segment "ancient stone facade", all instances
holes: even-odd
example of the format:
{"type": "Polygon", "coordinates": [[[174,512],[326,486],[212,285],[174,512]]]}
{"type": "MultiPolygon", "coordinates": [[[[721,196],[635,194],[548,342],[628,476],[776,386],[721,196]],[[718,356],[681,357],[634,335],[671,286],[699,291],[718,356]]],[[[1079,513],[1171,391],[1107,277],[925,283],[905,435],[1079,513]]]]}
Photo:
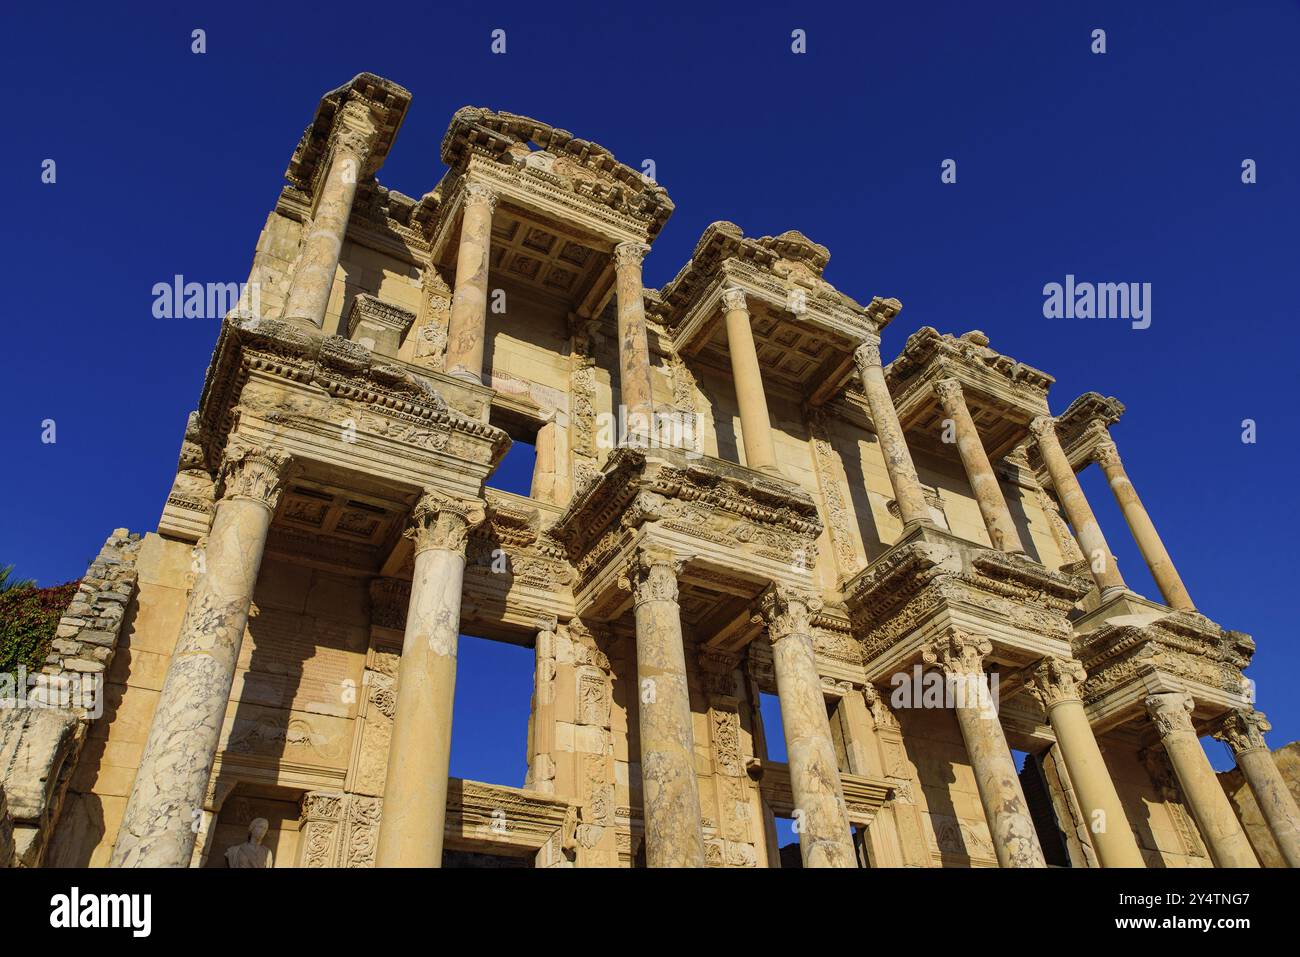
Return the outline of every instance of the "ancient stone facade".
{"type": "Polygon", "coordinates": [[[456,112],[441,145],[447,174],[418,200],[380,186],[375,174],[393,144],[411,97],[396,84],[365,73],[325,96],[298,146],[253,258],[261,310],[226,317],[156,532],[135,543],[120,636],[105,644],[75,608],[54,669],[102,664],[108,691],[49,813],[38,814],[26,864],[222,866],[232,845],[242,860],[305,867],[483,864],[561,867],[1257,866],[1257,857],[1197,738],[1217,734],[1233,748],[1278,862],[1297,864],[1299,812],[1268,753],[1243,673],[1254,643],[1200,614],[1121,462],[1111,431],[1124,406],[1089,392],[1052,416],[1049,375],[993,350],[982,332],[953,336],[922,327],[886,366],[879,334],[901,311],[896,299],[853,300],[823,278],[830,252],[796,231],[753,239],[727,221],[710,225],[674,279],[658,291],[643,285],[642,266],[673,207],[666,191],[592,142],[526,117],[469,107],[456,112]],[[531,718],[514,784],[448,778],[457,652],[462,633],[535,649],[531,718]],[[1127,586],[1075,474],[1095,460],[1105,472],[1161,594],[1144,598],[1127,586]],[[490,487],[512,440],[537,448],[530,496],[490,487]],[[781,729],[763,721],[762,694],[777,696],[781,729]],[[790,819],[800,847],[781,848],[781,819],[790,819]]]}

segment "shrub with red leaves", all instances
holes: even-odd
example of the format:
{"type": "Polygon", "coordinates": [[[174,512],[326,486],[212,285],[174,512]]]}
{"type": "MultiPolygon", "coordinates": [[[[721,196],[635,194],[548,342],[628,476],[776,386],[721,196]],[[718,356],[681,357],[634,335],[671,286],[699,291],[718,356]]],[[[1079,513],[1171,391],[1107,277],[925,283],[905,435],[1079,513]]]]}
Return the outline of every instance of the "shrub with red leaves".
{"type": "Polygon", "coordinates": [[[38,672],[42,666],[60,619],[77,592],[78,581],[44,588],[28,587],[11,588],[0,593],[0,672],[15,674],[20,665],[25,666],[29,673],[38,672]]]}

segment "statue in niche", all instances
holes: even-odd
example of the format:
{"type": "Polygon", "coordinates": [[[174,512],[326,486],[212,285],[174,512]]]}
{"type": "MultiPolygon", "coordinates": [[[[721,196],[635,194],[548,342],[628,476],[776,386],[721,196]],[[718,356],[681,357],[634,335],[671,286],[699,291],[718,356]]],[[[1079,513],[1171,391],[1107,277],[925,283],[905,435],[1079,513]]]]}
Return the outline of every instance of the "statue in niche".
{"type": "Polygon", "coordinates": [[[230,846],[224,853],[229,868],[272,868],[272,851],[261,844],[269,829],[269,823],[266,818],[257,817],[250,822],[247,841],[242,844],[230,846]]]}

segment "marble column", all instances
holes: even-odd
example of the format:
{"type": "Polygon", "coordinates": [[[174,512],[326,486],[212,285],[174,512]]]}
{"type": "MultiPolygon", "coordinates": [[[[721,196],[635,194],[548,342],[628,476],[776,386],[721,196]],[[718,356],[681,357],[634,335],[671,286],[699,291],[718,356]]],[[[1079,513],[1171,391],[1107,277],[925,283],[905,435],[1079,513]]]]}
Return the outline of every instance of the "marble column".
{"type": "Polygon", "coordinates": [[[555,766],[554,762],[555,738],[556,619],[551,618],[541,622],[535,641],[535,660],[534,689],[529,723],[528,768],[525,788],[545,793],[555,793],[555,766]]]}
{"type": "Polygon", "coordinates": [[[1216,866],[1223,867],[1259,867],[1258,862],[1232,807],[1205,754],[1191,720],[1194,702],[1190,694],[1178,692],[1150,695],[1144,702],[1147,711],[1156,727],[1183,794],[1216,866]]]}
{"type": "Polygon", "coordinates": [[[689,700],[677,583],[679,563],[663,551],[641,549],[629,573],[635,617],[640,754],[647,866],[654,867],[703,867],[705,861],[700,797],[695,765],[692,713],[689,700]]]}
{"type": "Polygon", "coordinates": [[[993,648],[988,639],[955,630],[928,644],[922,649],[922,659],[927,665],[940,667],[947,677],[946,690],[952,701],[961,733],[967,749],[999,863],[1003,867],[1046,867],[1045,861],[1009,747],[1002,728],[983,667],[983,661],[993,648]]]}
{"type": "Polygon", "coordinates": [[[448,323],[448,336],[444,369],[451,375],[476,383],[482,383],[486,332],[486,322],[492,217],[497,203],[497,195],[484,184],[470,182],[464,189],[462,220],[454,288],[448,323]]]}
{"type": "Polygon", "coordinates": [[[349,100],[340,110],[332,140],[329,165],[311,221],[305,228],[298,261],[294,270],[283,313],[284,319],[322,328],[358,184],[375,138],[376,128],[369,107],[361,100],[349,100]]]}
{"type": "Polygon", "coordinates": [[[643,443],[648,442],[654,428],[653,417],[654,408],[652,376],[642,285],[642,261],[650,246],[642,243],[625,242],[615,246],[614,257],[616,273],[617,319],[621,403],[626,417],[625,441],[634,439],[643,443]]]}
{"type": "Polygon", "coordinates": [[[1228,713],[1216,726],[1212,736],[1228,745],[1284,860],[1290,868],[1300,867],[1300,808],[1280,772],[1265,741],[1264,734],[1272,728],[1264,715],[1252,709],[1238,709],[1228,713]]]}
{"type": "Polygon", "coordinates": [[[878,342],[865,342],[855,350],[854,359],[868,403],[876,433],[889,477],[904,526],[931,523],[929,508],[903,433],[884,375],[878,342]]]}
{"type": "Polygon", "coordinates": [[[1024,549],[995,472],[984,449],[973,419],[965,402],[960,383],[953,379],[945,379],[935,383],[935,389],[945,413],[954,425],[957,448],[989,535],[993,548],[1003,552],[1023,553],[1024,549]]]}
{"type": "Polygon", "coordinates": [[[769,413],[745,294],[740,288],[730,288],[722,293],[728,347],[739,410],[746,463],[749,468],[777,473],[776,458],[769,413]]]}
{"type": "Polygon", "coordinates": [[[1082,664],[1072,659],[1046,658],[1031,672],[1028,687],[1046,711],[1098,858],[1104,867],[1145,867],[1145,862],[1085,712],[1081,694],[1086,676],[1082,664]]]}
{"type": "Polygon", "coordinates": [[[1106,434],[1094,446],[1095,456],[1105,475],[1143,557],[1167,605],[1172,608],[1184,611],[1195,611],[1195,606],[1134,487],[1127,475],[1114,442],[1106,434]]]}
{"type": "Polygon", "coordinates": [[[110,862],[113,867],[189,867],[206,795],[271,520],[282,490],[289,459],[283,452],[243,445],[232,439],[226,450],[222,471],[223,494],[217,502],[206,546],[198,553],[195,569],[199,574],[193,586],[110,862]]]}
{"type": "Polygon", "coordinates": [[[460,613],[468,533],[485,519],[482,502],[455,500],[428,488],[412,512],[412,525],[407,533],[414,543],[414,568],[396,690],[396,703],[375,861],[377,867],[441,867],[444,834],[460,613]]]}
{"type": "Polygon", "coordinates": [[[1125,583],[1093,512],[1060,443],[1053,417],[1040,415],[1031,422],[1030,428],[1061,504],[1089,563],[1093,577],[1103,598],[1127,589],[1125,583]]]}
{"type": "Polygon", "coordinates": [[[809,614],[816,608],[816,599],[775,586],[763,595],[760,605],[771,643],[774,669],[786,743],[789,773],[803,866],[853,868],[858,865],[820,678],[817,669],[809,614]]]}

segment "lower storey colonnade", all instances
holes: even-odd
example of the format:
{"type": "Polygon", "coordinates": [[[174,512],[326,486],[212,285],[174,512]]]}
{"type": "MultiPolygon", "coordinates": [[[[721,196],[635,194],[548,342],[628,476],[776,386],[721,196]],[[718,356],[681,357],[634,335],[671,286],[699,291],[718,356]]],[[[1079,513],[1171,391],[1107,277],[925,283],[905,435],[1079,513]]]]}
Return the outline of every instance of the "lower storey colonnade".
{"type": "MultiPolygon", "coordinates": [[[[163,690],[110,862],[115,866],[189,866],[194,852],[196,814],[202,809],[273,509],[288,470],[289,457],[274,451],[232,446],[223,469],[224,484],[163,690]]],[[[411,514],[414,561],[375,861],[378,866],[440,867],[446,816],[457,646],[468,535],[484,518],[483,505],[427,490],[411,514]]],[[[646,863],[653,867],[703,867],[706,848],[678,585],[682,561],[667,550],[641,545],[628,572],[635,625],[635,689],[640,751],[646,863]]],[[[773,585],[756,602],[767,632],[786,745],[795,826],[804,867],[856,867],[857,855],[812,635],[811,617],[820,605],[812,594],[773,585]]],[[[949,703],[972,769],[998,863],[1004,867],[1045,867],[1044,854],[983,667],[992,647],[988,639],[954,630],[922,647],[922,661],[943,673],[954,694],[949,703]]],[[[1047,658],[1028,671],[1027,688],[1044,707],[1101,866],[1142,867],[1144,859],[1081,702],[1083,668],[1074,660],[1047,658]]],[[[1180,693],[1151,695],[1144,702],[1193,818],[1218,866],[1257,866],[1255,855],[1203,751],[1191,720],[1191,696],[1180,693]]],[[[1288,865],[1300,865],[1300,814],[1263,742],[1264,716],[1247,709],[1228,713],[1212,732],[1230,746],[1288,865]]]]}

